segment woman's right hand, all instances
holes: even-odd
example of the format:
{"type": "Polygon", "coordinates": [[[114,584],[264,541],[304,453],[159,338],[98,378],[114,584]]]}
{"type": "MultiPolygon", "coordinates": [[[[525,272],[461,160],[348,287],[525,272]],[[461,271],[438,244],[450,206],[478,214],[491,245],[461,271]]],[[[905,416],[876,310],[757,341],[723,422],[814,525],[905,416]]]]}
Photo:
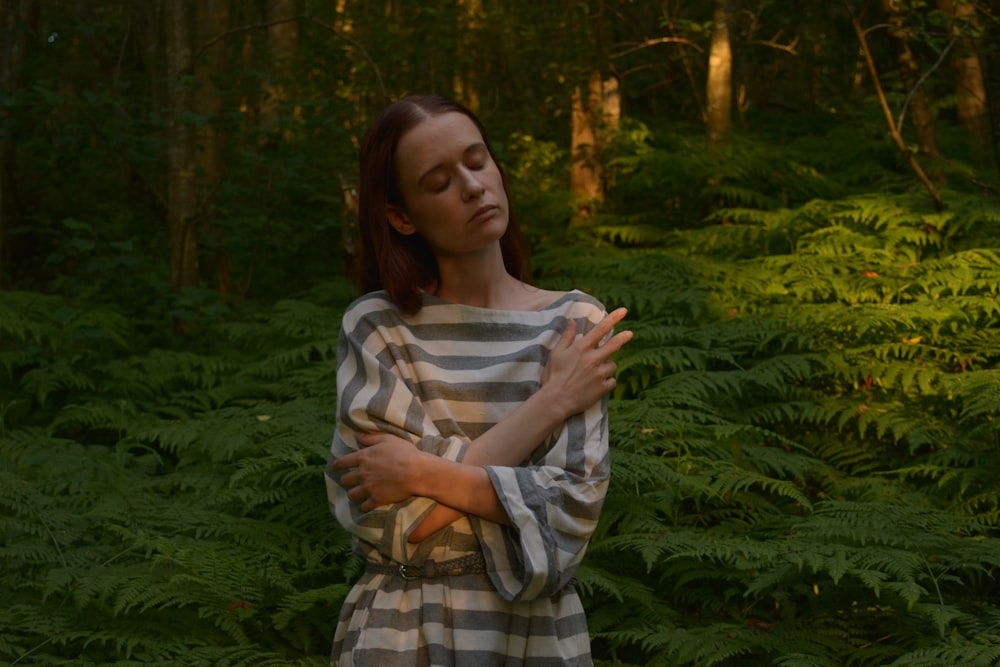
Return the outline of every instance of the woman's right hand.
{"type": "Polygon", "coordinates": [[[554,405],[562,409],[566,418],[585,410],[616,387],[615,374],[618,366],[609,358],[633,338],[632,331],[625,330],[605,339],[628,312],[625,308],[618,308],[607,315],[588,333],[578,338],[575,320],[569,320],[559,342],[551,352],[541,378],[542,391],[548,393],[554,405]]]}

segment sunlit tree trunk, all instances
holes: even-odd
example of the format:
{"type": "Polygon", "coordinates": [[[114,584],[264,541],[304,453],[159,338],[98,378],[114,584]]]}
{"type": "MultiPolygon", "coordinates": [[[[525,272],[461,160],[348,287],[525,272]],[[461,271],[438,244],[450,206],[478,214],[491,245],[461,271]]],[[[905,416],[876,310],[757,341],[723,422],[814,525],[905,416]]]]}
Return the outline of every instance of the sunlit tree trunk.
{"type": "MultiPolygon", "coordinates": [[[[10,92],[21,88],[24,82],[24,72],[25,58],[31,43],[29,37],[37,23],[38,3],[34,0],[0,0],[0,87],[0,91],[10,92]]],[[[4,287],[3,278],[9,260],[12,256],[9,231],[19,226],[22,217],[15,180],[15,145],[9,133],[0,129],[0,287],[4,287]]],[[[5,127],[7,120],[6,107],[0,103],[0,128],[5,127]]]]}
{"type": "Polygon", "coordinates": [[[732,58],[729,29],[730,13],[730,0],[715,0],[706,92],[706,133],[708,144],[714,146],[726,143],[730,134],[732,118],[732,58]]]}
{"type": "Polygon", "coordinates": [[[577,215],[573,224],[585,224],[598,205],[603,202],[605,186],[602,152],[617,131],[620,124],[620,93],[618,79],[612,78],[603,81],[600,72],[594,71],[589,79],[586,94],[580,86],[574,90],[572,102],[571,127],[571,188],[577,203],[577,215]]]}
{"type": "Polygon", "coordinates": [[[909,35],[905,17],[900,11],[899,0],[881,0],[882,9],[890,26],[890,34],[897,53],[897,58],[902,80],[907,92],[907,111],[912,123],[917,141],[918,152],[923,155],[935,158],[940,157],[933,111],[927,90],[920,80],[922,72],[910,47],[909,35]]]}
{"type": "Polygon", "coordinates": [[[937,0],[938,9],[951,15],[954,20],[951,26],[951,33],[958,41],[951,55],[951,64],[956,92],[958,97],[957,112],[958,120],[967,132],[970,144],[975,152],[982,152],[993,145],[987,103],[987,95],[982,63],[975,47],[975,36],[980,29],[976,14],[976,3],[971,0],[937,0]]]}
{"type": "MultiPolygon", "coordinates": [[[[621,120],[621,97],[620,82],[617,77],[610,77],[603,80],[601,92],[601,122],[599,126],[598,139],[602,152],[605,152],[620,130],[621,120]]],[[[614,184],[606,175],[604,189],[611,188],[614,184]]]]}
{"type": "Polygon", "coordinates": [[[292,67],[299,47],[299,28],[296,16],[296,0],[267,0],[266,10],[268,50],[272,67],[272,75],[264,82],[263,99],[261,107],[261,122],[263,129],[275,139],[275,131],[279,132],[283,125],[281,115],[283,106],[293,95],[293,72],[292,67]]]}
{"type": "Polygon", "coordinates": [[[193,52],[193,7],[190,0],[171,0],[165,3],[168,106],[170,116],[167,137],[167,217],[170,245],[170,275],[172,287],[176,290],[196,286],[199,281],[195,138],[193,129],[186,118],[195,112],[192,84],[190,80],[193,52]]]}
{"type": "Polygon", "coordinates": [[[591,111],[595,85],[599,91],[601,79],[600,74],[595,72],[590,79],[586,94],[579,85],[573,92],[571,122],[571,188],[578,203],[578,208],[583,216],[589,215],[593,204],[603,200],[602,179],[602,170],[597,150],[597,137],[596,122],[591,111]]]}

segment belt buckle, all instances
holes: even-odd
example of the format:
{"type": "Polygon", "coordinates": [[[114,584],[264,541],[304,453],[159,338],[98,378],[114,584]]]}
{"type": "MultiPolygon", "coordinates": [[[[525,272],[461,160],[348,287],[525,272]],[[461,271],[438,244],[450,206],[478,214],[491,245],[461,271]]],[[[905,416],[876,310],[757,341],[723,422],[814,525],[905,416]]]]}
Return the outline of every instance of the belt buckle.
{"type": "Polygon", "coordinates": [[[427,560],[422,567],[411,565],[401,564],[398,569],[400,576],[406,580],[415,580],[421,578],[433,578],[439,576],[435,561],[431,560],[427,560]]]}

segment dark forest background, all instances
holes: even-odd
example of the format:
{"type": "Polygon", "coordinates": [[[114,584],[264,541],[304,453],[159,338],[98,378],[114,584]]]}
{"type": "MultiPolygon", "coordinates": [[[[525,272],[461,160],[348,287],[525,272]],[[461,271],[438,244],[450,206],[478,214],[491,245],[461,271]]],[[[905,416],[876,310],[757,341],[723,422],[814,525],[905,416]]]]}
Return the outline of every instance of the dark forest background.
{"type": "Polygon", "coordinates": [[[346,537],[327,510],[322,472],[333,424],[335,352],[340,313],[355,295],[357,145],[370,120],[389,102],[408,92],[438,92],[457,98],[481,115],[512,182],[515,212],[533,248],[533,279],[549,288],[583,288],[611,306],[627,305],[636,338],[620,356],[619,386],[611,402],[614,482],[579,579],[599,665],[955,666],[1000,665],[1000,17],[986,0],[601,0],[409,2],[386,0],[0,0],[0,640],[0,665],[325,665],[340,603],[360,569],[346,537]]]}

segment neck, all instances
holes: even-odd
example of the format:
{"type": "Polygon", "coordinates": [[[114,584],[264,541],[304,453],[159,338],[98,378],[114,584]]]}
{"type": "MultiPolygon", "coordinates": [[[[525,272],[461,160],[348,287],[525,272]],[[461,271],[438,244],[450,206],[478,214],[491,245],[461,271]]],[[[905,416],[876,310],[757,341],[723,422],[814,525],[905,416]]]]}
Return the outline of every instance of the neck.
{"type": "Polygon", "coordinates": [[[433,291],[437,296],[448,301],[465,305],[488,308],[506,308],[515,287],[521,285],[520,281],[509,274],[504,265],[500,248],[498,243],[482,254],[473,255],[437,257],[440,278],[440,282],[433,291]]]}

